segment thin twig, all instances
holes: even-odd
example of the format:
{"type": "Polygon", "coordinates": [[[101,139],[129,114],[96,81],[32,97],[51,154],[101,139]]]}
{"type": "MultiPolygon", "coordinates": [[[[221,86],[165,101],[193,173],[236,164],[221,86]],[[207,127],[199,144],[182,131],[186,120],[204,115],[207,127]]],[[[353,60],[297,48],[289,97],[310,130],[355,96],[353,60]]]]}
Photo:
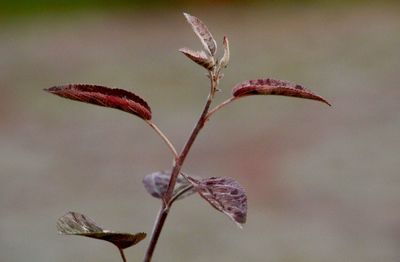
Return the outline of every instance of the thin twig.
{"type": "Polygon", "coordinates": [[[118,248],[123,261],[123,262],[127,262],[123,249],[119,248],[118,248]]]}
{"type": "Polygon", "coordinates": [[[187,186],[183,189],[177,193],[175,194],[174,194],[169,203],[170,206],[181,196],[185,193],[192,189],[193,187],[193,185],[189,185],[187,186]]]}
{"type": "Polygon", "coordinates": [[[206,117],[207,120],[217,111],[219,110],[230,103],[236,100],[239,97],[232,97],[228,99],[223,102],[208,112],[208,113],[206,117]]]}
{"type": "Polygon", "coordinates": [[[145,120],[153,129],[159,135],[169,148],[173,154],[176,160],[177,157],[178,159],[178,154],[175,148],[171,142],[167,137],[158,127],[158,126],[149,120],[145,120]]]}

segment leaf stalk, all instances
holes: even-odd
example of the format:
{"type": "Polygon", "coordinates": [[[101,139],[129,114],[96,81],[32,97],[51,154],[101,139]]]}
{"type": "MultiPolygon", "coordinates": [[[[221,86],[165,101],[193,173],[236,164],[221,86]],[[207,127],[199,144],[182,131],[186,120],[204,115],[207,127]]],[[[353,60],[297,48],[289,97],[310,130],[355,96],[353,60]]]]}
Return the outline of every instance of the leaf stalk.
{"type": "Polygon", "coordinates": [[[174,146],[170,140],[167,137],[158,127],[158,126],[151,121],[149,120],[145,120],[148,125],[156,132],[169,148],[176,159],[178,158],[178,154],[174,146]]]}

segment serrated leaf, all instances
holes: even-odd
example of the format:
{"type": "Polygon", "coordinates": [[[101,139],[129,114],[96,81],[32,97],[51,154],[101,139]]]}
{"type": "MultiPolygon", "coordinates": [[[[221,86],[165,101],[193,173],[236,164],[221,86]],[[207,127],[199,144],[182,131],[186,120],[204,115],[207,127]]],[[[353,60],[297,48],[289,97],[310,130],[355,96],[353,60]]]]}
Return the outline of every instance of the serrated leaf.
{"type": "Polygon", "coordinates": [[[92,220],[86,216],[82,214],[75,212],[69,212],[57,220],[57,228],[60,233],[66,235],[72,235],[83,236],[97,239],[107,241],[115,245],[120,249],[124,249],[132,246],[138,243],[146,237],[146,233],[142,233],[144,232],[134,234],[126,233],[115,232],[103,229],[99,226],[92,220]]]}
{"type": "Polygon", "coordinates": [[[198,18],[194,16],[184,13],[184,15],[189,24],[191,25],[193,30],[199,38],[204,47],[209,53],[212,56],[214,56],[217,50],[217,45],[215,40],[205,24],[198,18]]]}
{"type": "Polygon", "coordinates": [[[227,177],[212,177],[204,179],[198,180],[188,176],[189,181],[193,184],[198,193],[212,206],[219,211],[227,215],[231,219],[241,228],[246,221],[247,213],[247,197],[244,190],[237,181],[231,178],[227,177]]]}
{"type": "Polygon", "coordinates": [[[105,87],[103,86],[87,84],[68,84],[70,85],[55,86],[44,90],[46,91],[59,96],[73,100],[121,110],[135,115],[146,120],[150,120],[152,116],[151,109],[143,99],[131,92],[122,89],[105,87]]]}
{"type": "Polygon", "coordinates": [[[277,80],[268,78],[266,79],[249,80],[238,84],[233,89],[233,96],[238,97],[253,95],[275,95],[296,97],[300,98],[316,100],[324,103],[330,106],[332,105],[326,100],[322,97],[315,94],[311,91],[301,85],[292,83],[287,81],[277,80]]]}
{"type": "Polygon", "coordinates": [[[221,68],[225,68],[229,64],[230,56],[229,41],[227,37],[225,36],[223,40],[224,49],[224,53],[222,59],[221,57],[220,64],[221,68]]]}
{"type": "Polygon", "coordinates": [[[181,52],[193,61],[198,64],[202,66],[208,70],[210,70],[214,67],[215,63],[214,58],[209,56],[203,51],[194,51],[187,48],[182,48],[178,50],[181,52]]]}
{"type": "MultiPolygon", "coordinates": [[[[149,174],[144,177],[143,182],[145,188],[149,194],[156,198],[162,199],[167,190],[170,178],[171,173],[168,171],[160,171],[149,174]]],[[[177,179],[173,193],[173,197],[180,194],[177,200],[183,199],[197,192],[193,187],[190,182],[180,175],[177,179]],[[185,190],[185,192],[182,191],[185,190]]]]}

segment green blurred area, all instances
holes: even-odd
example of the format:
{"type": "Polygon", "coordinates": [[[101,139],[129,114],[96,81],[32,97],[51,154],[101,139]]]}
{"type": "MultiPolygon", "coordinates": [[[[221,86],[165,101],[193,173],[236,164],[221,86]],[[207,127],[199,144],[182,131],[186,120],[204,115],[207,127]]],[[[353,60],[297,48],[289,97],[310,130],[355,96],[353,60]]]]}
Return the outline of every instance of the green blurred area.
{"type": "MultiPolygon", "coordinates": [[[[340,6],[348,6],[356,4],[363,4],[374,3],[377,1],[371,0],[270,0],[266,1],[258,0],[212,0],[196,1],[174,0],[170,1],[158,0],[149,1],[143,0],[136,0],[132,1],[124,0],[113,1],[101,0],[23,0],[16,1],[10,0],[3,0],[0,4],[0,14],[3,19],[16,16],[27,15],[32,16],[55,12],[71,12],[89,10],[116,10],[114,11],[132,9],[130,10],[157,9],[171,9],[181,7],[198,7],[207,8],[228,5],[244,6],[255,5],[282,6],[303,6],[307,5],[340,6]]],[[[382,0],[379,4],[392,3],[396,3],[399,1],[393,0],[382,0]]]]}

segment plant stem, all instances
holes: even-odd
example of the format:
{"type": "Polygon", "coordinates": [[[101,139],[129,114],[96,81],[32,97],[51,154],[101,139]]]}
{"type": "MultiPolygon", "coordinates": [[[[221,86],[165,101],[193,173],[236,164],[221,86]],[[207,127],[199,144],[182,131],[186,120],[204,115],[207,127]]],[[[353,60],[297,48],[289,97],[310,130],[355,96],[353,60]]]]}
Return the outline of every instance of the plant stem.
{"type": "Polygon", "coordinates": [[[205,105],[202,113],[198,121],[185,145],[176,162],[175,163],[171,176],[166,194],[165,193],[164,201],[168,204],[173,194],[174,187],[182,166],[192,146],[200,131],[203,127],[206,122],[206,117],[208,113],[215,91],[217,87],[217,83],[218,75],[216,78],[213,72],[209,72],[210,82],[210,94],[209,94],[205,105]]]}
{"type": "Polygon", "coordinates": [[[239,97],[232,97],[228,99],[223,102],[208,112],[207,116],[206,117],[207,120],[217,111],[219,110],[230,103],[237,99],[239,97]]]}
{"type": "Polygon", "coordinates": [[[159,135],[169,148],[173,154],[176,160],[178,158],[178,154],[175,148],[171,142],[166,136],[154,123],[149,120],[145,120],[147,124],[149,124],[155,132],[159,135]]]}
{"type": "Polygon", "coordinates": [[[166,208],[166,205],[163,203],[159,211],[152,233],[150,242],[145,255],[144,262],[150,262],[152,258],[155,248],[157,243],[164,224],[168,214],[169,208],[166,208]]]}
{"type": "Polygon", "coordinates": [[[154,226],[149,245],[145,255],[144,262],[150,262],[152,258],[156,245],[162,230],[165,222],[168,215],[171,204],[171,200],[173,196],[173,192],[176,182],[177,178],[180,173],[181,168],[192,146],[200,131],[203,127],[206,122],[210,106],[215,93],[217,89],[218,81],[218,75],[211,71],[209,71],[210,85],[210,92],[203,110],[191,134],[179,156],[177,157],[172,170],[170,179],[167,191],[164,195],[161,207],[156,220],[154,226]]]}
{"type": "Polygon", "coordinates": [[[189,185],[177,193],[173,195],[173,196],[170,201],[170,205],[172,205],[172,203],[185,193],[192,189],[193,187],[193,185],[189,185]]]}
{"type": "Polygon", "coordinates": [[[118,248],[123,261],[123,262],[127,262],[123,249],[119,248],[118,248]]]}

